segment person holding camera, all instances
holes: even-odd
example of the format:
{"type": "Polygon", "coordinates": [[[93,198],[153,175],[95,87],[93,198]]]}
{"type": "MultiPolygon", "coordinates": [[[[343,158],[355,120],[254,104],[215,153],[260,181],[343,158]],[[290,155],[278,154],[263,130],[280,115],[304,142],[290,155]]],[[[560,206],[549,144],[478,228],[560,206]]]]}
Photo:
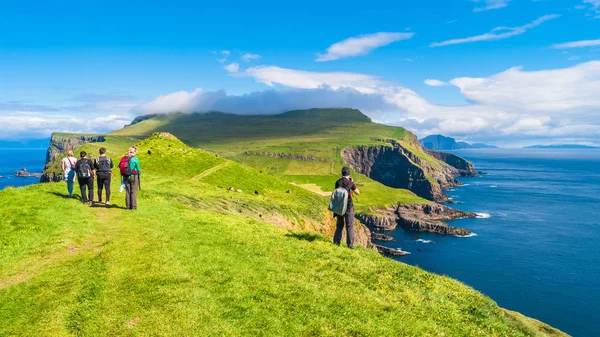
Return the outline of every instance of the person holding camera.
{"type": "Polygon", "coordinates": [[[348,248],[354,249],[354,239],[355,235],[354,224],[354,216],[353,193],[358,196],[360,192],[350,176],[350,169],[347,167],[343,167],[342,172],[342,177],[335,182],[335,189],[342,188],[346,189],[348,193],[346,211],[344,215],[334,214],[337,220],[336,225],[336,230],[334,236],[334,244],[340,245],[342,237],[342,234],[345,224],[347,237],[346,239],[348,248]]]}

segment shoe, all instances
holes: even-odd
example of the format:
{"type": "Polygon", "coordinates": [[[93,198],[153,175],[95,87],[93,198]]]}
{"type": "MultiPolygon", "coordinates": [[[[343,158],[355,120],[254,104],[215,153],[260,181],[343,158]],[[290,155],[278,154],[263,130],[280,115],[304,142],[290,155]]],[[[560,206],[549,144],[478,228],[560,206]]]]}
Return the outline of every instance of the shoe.
{"type": "Polygon", "coordinates": [[[105,206],[108,206],[106,207],[110,206],[110,202],[108,200],[105,204],[105,206]]]}
{"type": "Polygon", "coordinates": [[[90,207],[94,206],[94,202],[90,202],[89,205],[90,207]]]}

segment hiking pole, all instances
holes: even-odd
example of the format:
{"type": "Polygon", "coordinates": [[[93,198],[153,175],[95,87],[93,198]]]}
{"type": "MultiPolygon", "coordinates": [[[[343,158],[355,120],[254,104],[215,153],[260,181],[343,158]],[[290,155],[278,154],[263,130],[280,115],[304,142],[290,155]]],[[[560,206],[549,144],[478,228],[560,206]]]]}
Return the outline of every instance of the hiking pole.
{"type": "Polygon", "coordinates": [[[141,187],[141,173],[138,173],[138,189],[141,190],[142,190],[141,187]]]}

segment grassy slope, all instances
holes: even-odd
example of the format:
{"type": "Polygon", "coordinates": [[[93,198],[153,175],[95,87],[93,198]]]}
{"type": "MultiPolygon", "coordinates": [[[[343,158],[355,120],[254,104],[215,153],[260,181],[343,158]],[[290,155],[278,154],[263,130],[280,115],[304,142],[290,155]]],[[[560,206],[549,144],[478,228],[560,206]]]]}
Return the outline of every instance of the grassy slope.
{"type": "MultiPolygon", "coordinates": [[[[86,207],[76,200],[64,198],[65,184],[53,183],[0,191],[0,335],[132,335],[220,335],[429,336],[559,336],[559,332],[539,322],[499,308],[493,301],[459,282],[384,258],[369,250],[350,250],[332,245],[328,239],[316,234],[278,228],[262,219],[278,218],[299,228],[324,216],[317,208],[324,202],[321,197],[240,165],[197,150],[191,150],[176,140],[162,138],[143,141],[139,146],[143,173],[138,212],[124,211],[123,194],[114,193],[112,208],[86,207]],[[221,187],[230,184],[245,191],[241,193],[230,192],[221,187]]],[[[113,188],[119,186],[115,178],[113,188]]]]}
{"type": "MultiPolygon", "coordinates": [[[[414,148],[416,137],[402,128],[382,125],[373,123],[358,110],[344,109],[313,109],[315,110],[296,111],[274,116],[241,116],[216,113],[187,115],[179,114],[162,115],[116,131],[110,134],[119,136],[144,137],[155,131],[164,131],[171,132],[187,144],[222,154],[227,157],[256,168],[287,181],[311,188],[311,184],[316,184],[323,191],[331,191],[344,163],[340,153],[344,148],[359,145],[386,145],[373,139],[393,139],[401,141],[407,147],[414,148]],[[288,153],[315,157],[326,161],[303,161],[265,156],[245,155],[246,151],[255,152],[288,153]]],[[[389,188],[362,175],[353,173],[355,180],[366,189],[378,193],[365,193],[356,205],[359,212],[366,212],[400,203],[428,203],[408,190],[389,188]]],[[[418,150],[412,151],[425,160],[441,165],[438,161],[418,150]]]]}

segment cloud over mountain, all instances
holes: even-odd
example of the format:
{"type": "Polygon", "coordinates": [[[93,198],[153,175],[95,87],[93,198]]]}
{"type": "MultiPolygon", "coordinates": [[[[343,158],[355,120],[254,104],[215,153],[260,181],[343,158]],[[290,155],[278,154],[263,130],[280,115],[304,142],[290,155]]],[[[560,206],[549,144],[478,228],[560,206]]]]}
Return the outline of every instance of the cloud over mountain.
{"type": "Polygon", "coordinates": [[[515,135],[569,137],[573,136],[592,138],[600,142],[600,94],[600,60],[560,69],[529,71],[517,67],[483,78],[464,77],[452,79],[449,84],[457,87],[470,104],[461,106],[445,106],[433,104],[412,90],[371,75],[346,72],[312,72],[268,66],[249,68],[238,76],[251,77],[272,87],[286,87],[238,95],[230,95],[223,91],[214,92],[197,89],[191,92],[182,91],[159,97],[153,101],[138,107],[135,111],[141,113],[221,111],[242,114],[274,114],[289,110],[319,107],[345,107],[358,108],[378,122],[408,127],[421,135],[436,133],[473,137],[483,140],[502,135],[515,135]]]}

